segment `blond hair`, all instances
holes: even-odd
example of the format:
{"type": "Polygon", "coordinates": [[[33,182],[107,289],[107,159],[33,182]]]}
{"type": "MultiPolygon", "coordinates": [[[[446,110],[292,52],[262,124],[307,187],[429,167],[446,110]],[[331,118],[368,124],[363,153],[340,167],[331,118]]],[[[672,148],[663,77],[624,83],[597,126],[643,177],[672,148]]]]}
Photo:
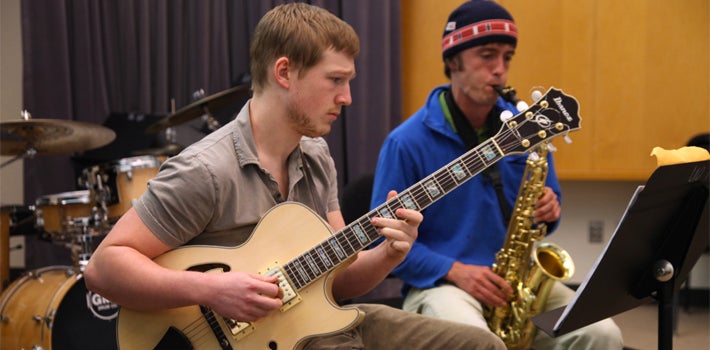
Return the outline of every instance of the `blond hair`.
{"type": "Polygon", "coordinates": [[[359,54],[359,40],[353,28],[348,24],[323,8],[303,3],[287,3],[274,8],[265,14],[256,26],[250,46],[250,64],[252,80],[252,89],[256,92],[260,92],[268,83],[268,68],[280,57],[287,57],[292,65],[302,73],[319,63],[327,49],[333,49],[338,52],[342,52],[354,58],[359,54]]]}

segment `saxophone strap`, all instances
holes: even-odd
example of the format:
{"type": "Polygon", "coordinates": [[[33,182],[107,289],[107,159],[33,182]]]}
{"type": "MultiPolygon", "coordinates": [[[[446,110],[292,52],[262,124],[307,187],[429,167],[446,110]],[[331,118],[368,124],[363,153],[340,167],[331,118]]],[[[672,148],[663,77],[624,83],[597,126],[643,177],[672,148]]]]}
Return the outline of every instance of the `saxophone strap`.
{"type": "MultiPolygon", "coordinates": [[[[500,109],[496,106],[490,111],[484,127],[474,130],[459,108],[454,101],[450,90],[444,90],[439,97],[446,120],[452,128],[459,136],[469,150],[475,147],[481,142],[491,137],[490,130],[495,130],[499,129],[501,125],[497,116],[500,109]]],[[[490,181],[495,190],[499,205],[505,225],[507,226],[510,220],[511,214],[511,209],[504,197],[502,180],[498,167],[498,163],[495,163],[483,170],[482,175],[490,181]]]]}

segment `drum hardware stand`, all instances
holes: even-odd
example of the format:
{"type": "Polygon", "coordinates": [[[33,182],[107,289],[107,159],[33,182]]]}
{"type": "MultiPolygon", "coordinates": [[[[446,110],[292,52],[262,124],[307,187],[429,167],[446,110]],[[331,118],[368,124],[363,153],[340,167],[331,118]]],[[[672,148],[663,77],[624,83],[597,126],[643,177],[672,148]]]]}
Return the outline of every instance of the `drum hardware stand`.
{"type": "Polygon", "coordinates": [[[74,224],[75,227],[80,227],[80,231],[72,230],[71,239],[67,246],[71,251],[73,264],[81,271],[84,270],[90,258],[93,253],[93,249],[92,245],[96,232],[102,232],[101,228],[101,222],[92,224],[93,219],[87,217],[75,219],[74,224]]]}
{"type": "Polygon", "coordinates": [[[92,210],[92,214],[94,221],[95,226],[103,228],[103,223],[108,222],[108,209],[106,204],[110,198],[110,188],[103,187],[103,182],[101,178],[101,174],[96,174],[96,190],[97,194],[95,199],[96,203],[92,210]]]}
{"type": "MultiPolygon", "coordinates": [[[[203,127],[199,130],[205,133],[210,133],[216,130],[221,126],[219,122],[214,117],[211,112],[209,106],[206,104],[202,104],[201,108],[204,113],[201,117],[201,119],[204,123],[203,127]]],[[[193,102],[197,102],[205,97],[205,93],[204,89],[199,89],[192,94],[193,102]]]]}
{"type": "MultiPolygon", "coordinates": [[[[14,157],[7,161],[0,164],[0,168],[1,168],[20,159],[32,159],[38,153],[34,147],[28,147],[24,152],[14,157]]],[[[22,120],[27,121],[31,119],[31,116],[29,112],[25,110],[20,113],[22,120]]]]}
{"type": "Polygon", "coordinates": [[[30,147],[25,152],[10,159],[0,164],[0,168],[2,168],[9,164],[21,159],[32,159],[37,153],[37,152],[34,148],[30,147]]]}
{"type": "Polygon", "coordinates": [[[88,231],[89,230],[87,227],[83,227],[82,234],[77,236],[76,240],[81,246],[81,251],[74,256],[75,265],[77,265],[81,271],[85,271],[84,270],[93,252],[93,248],[91,246],[93,239],[88,231]]]}

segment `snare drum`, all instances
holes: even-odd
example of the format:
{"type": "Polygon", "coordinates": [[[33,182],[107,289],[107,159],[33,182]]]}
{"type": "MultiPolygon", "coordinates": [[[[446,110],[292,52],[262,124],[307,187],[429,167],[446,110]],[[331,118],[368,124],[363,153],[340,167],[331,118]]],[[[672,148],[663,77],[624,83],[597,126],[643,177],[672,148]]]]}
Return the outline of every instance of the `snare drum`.
{"type": "Polygon", "coordinates": [[[91,200],[90,191],[86,190],[80,190],[78,191],[66,192],[43,196],[37,199],[35,207],[36,225],[48,233],[56,235],[60,235],[69,232],[74,231],[77,226],[76,220],[87,220],[91,218],[94,201],[91,200]]]}
{"type": "Polygon", "coordinates": [[[119,160],[91,167],[84,170],[83,173],[87,187],[91,187],[92,190],[102,195],[97,197],[103,197],[106,203],[109,219],[113,220],[117,219],[132,207],[132,202],[140,197],[147,189],[147,181],[156,176],[159,170],[161,163],[155,156],[138,156],[136,157],[124,158],[119,160]]]}
{"type": "Polygon", "coordinates": [[[66,266],[50,266],[33,271],[19,278],[6,289],[0,298],[0,349],[117,349],[115,327],[118,314],[118,306],[95,293],[88,291],[81,274],[76,269],[66,266]]]}

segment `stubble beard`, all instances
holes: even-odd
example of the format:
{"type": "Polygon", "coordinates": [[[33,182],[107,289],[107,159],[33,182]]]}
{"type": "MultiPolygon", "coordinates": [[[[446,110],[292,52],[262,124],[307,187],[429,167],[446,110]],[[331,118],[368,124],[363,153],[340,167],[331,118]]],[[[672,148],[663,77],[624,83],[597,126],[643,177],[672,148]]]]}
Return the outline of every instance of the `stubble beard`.
{"type": "Polygon", "coordinates": [[[306,114],[302,112],[296,107],[291,104],[287,110],[287,116],[288,122],[294,130],[302,135],[313,138],[322,136],[326,135],[330,131],[319,131],[317,127],[313,122],[306,114]]]}

